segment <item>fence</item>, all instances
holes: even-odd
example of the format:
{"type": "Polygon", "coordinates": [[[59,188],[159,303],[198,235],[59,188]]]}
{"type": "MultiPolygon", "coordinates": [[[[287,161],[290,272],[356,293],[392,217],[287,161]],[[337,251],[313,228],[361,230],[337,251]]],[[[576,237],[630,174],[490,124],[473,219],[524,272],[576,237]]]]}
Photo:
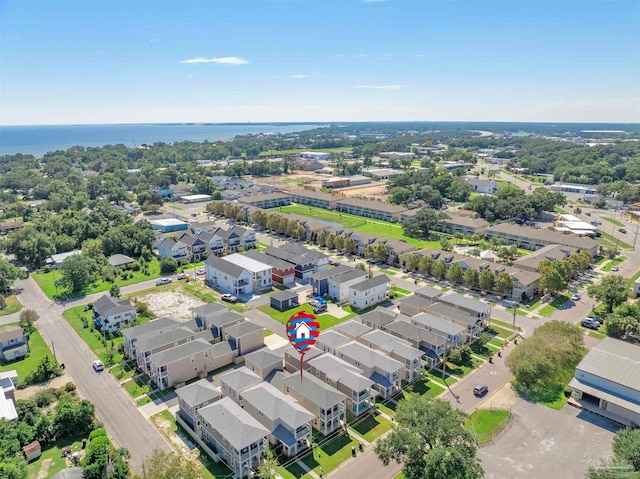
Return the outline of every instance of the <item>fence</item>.
{"type": "Polygon", "coordinates": [[[470,425],[469,429],[477,445],[481,446],[493,443],[505,430],[511,427],[513,420],[513,415],[510,407],[491,406],[487,408],[477,409],[476,411],[488,410],[491,411],[508,411],[508,416],[497,424],[493,425],[490,431],[484,433],[478,434],[472,422],[468,424],[470,425]]]}

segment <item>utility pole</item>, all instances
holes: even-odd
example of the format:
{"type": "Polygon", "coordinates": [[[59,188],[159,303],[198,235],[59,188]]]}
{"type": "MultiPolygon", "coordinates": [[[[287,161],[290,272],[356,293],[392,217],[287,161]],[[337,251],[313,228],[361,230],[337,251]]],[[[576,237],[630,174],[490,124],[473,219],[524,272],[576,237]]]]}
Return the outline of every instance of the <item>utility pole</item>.
{"type": "Polygon", "coordinates": [[[636,225],[636,232],[634,238],[633,249],[635,250],[637,238],[638,237],[638,233],[640,226],[640,225],[636,225]]]}
{"type": "Polygon", "coordinates": [[[54,362],[57,367],[58,363],[55,351],[55,346],[53,342],[51,343],[52,347],[52,350],[54,358],[54,362]]]}

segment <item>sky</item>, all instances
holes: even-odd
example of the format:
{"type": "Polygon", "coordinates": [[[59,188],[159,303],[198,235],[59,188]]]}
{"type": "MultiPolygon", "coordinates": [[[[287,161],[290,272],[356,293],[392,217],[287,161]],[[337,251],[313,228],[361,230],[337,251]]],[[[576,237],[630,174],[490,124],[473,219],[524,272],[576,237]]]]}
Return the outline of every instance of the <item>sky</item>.
{"type": "Polygon", "coordinates": [[[144,123],[179,122],[442,121],[640,122],[640,0],[530,0],[287,0],[131,1],[0,0],[0,125],[144,123]]]}

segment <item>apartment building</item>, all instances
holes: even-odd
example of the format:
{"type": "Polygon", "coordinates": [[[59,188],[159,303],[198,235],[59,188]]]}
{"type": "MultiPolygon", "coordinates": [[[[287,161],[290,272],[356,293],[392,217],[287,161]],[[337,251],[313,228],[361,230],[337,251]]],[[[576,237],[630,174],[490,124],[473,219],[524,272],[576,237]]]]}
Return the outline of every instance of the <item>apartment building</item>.
{"type": "Polygon", "coordinates": [[[322,352],[329,353],[337,356],[337,351],[340,346],[347,344],[352,340],[347,337],[332,329],[330,329],[321,333],[316,339],[315,347],[322,352]]]}
{"type": "MultiPolygon", "coordinates": [[[[295,372],[301,370],[301,362],[300,355],[297,351],[293,346],[287,346],[284,351],[284,365],[285,371],[290,372],[295,372]]],[[[304,363],[308,363],[308,361],[321,355],[325,353],[313,345],[312,347],[308,349],[304,356],[304,363]]],[[[321,335],[324,336],[324,333],[321,335]]]]}
{"type": "Polygon", "coordinates": [[[451,234],[460,233],[467,235],[472,235],[477,234],[481,236],[485,234],[490,224],[485,220],[481,218],[473,218],[468,216],[464,216],[449,214],[448,217],[439,221],[434,228],[436,230],[451,234]]]}
{"type": "Polygon", "coordinates": [[[259,349],[264,346],[264,329],[263,327],[249,321],[242,321],[226,327],[223,332],[223,338],[225,342],[229,343],[235,357],[241,357],[259,349]]]}
{"type": "Polygon", "coordinates": [[[349,303],[352,308],[357,309],[364,309],[383,302],[387,300],[390,286],[390,281],[388,277],[383,274],[364,281],[358,282],[349,286],[349,303]]]}
{"type": "Polygon", "coordinates": [[[552,244],[543,247],[523,257],[518,259],[513,262],[513,267],[532,272],[538,272],[538,269],[541,262],[545,260],[552,261],[561,261],[565,260],[570,256],[580,251],[577,248],[564,245],[552,244]]]}
{"type": "Polygon", "coordinates": [[[334,327],[333,330],[352,340],[356,340],[373,329],[359,321],[353,319],[348,321],[341,323],[334,327]]]}
{"type": "Polygon", "coordinates": [[[272,282],[288,286],[292,286],[295,285],[295,265],[281,259],[259,252],[251,250],[253,251],[247,251],[244,255],[250,258],[272,267],[272,282]]]}
{"type": "Polygon", "coordinates": [[[294,266],[295,270],[295,277],[300,280],[308,279],[314,272],[314,259],[297,254],[289,252],[283,249],[269,246],[262,251],[267,255],[286,261],[294,266]]]}
{"type": "Polygon", "coordinates": [[[469,343],[474,342],[478,337],[486,328],[488,324],[488,317],[484,318],[479,317],[462,309],[457,308],[449,303],[438,302],[429,306],[426,312],[432,315],[460,325],[465,328],[465,335],[464,342],[469,343]]]}
{"type": "Polygon", "coordinates": [[[189,426],[184,429],[190,432],[194,432],[199,435],[200,434],[201,424],[197,413],[199,409],[213,403],[221,398],[220,388],[214,386],[211,382],[206,379],[203,379],[178,389],[176,392],[178,399],[179,408],[176,419],[180,419],[189,426]]]}
{"type": "Polygon", "coordinates": [[[174,329],[182,326],[182,323],[173,318],[163,317],[147,322],[149,323],[142,324],[128,328],[122,329],[124,351],[127,358],[131,360],[136,360],[137,351],[136,344],[139,338],[147,334],[156,332],[157,331],[174,329]]]}
{"type": "Polygon", "coordinates": [[[328,284],[330,278],[355,270],[348,265],[341,265],[336,267],[327,269],[313,274],[309,277],[314,296],[324,296],[328,295],[329,288],[328,284]]]}
{"type": "Polygon", "coordinates": [[[290,191],[291,200],[295,203],[331,210],[335,209],[338,202],[345,197],[339,195],[335,195],[313,190],[298,189],[290,191]]]}
{"type": "Polygon", "coordinates": [[[245,367],[254,373],[262,379],[265,380],[274,372],[283,370],[283,359],[281,356],[266,348],[262,348],[245,356],[245,367]]]}
{"type": "Polygon", "coordinates": [[[396,320],[397,314],[392,312],[384,307],[378,307],[373,310],[366,313],[360,316],[360,319],[363,324],[375,330],[379,329],[383,329],[388,324],[396,320]]]}
{"type": "Polygon", "coordinates": [[[367,273],[358,269],[352,269],[352,270],[339,275],[328,278],[328,288],[327,295],[335,301],[341,304],[349,301],[350,295],[349,288],[358,283],[365,281],[367,277],[367,273]]]}
{"type": "Polygon", "coordinates": [[[315,273],[323,271],[329,268],[330,257],[320,252],[308,249],[296,243],[290,243],[288,242],[281,245],[280,248],[290,253],[298,255],[311,260],[313,265],[313,272],[315,273]]]}
{"type": "Polygon", "coordinates": [[[223,258],[223,260],[238,266],[247,271],[251,274],[252,284],[252,292],[258,292],[271,291],[272,287],[272,266],[242,254],[234,253],[223,258]]]}
{"type": "Polygon", "coordinates": [[[278,193],[267,193],[246,197],[241,197],[238,201],[245,204],[265,209],[276,208],[282,206],[286,206],[291,204],[292,197],[288,194],[278,193]]]}
{"type": "Polygon", "coordinates": [[[593,256],[597,255],[599,247],[597,241],[591,238],[584,236],[576,236],[572,234],[565,234],[546,229],[540,229],[508,223],[502,223],[488,228],[486,234],[486,239],[499,238],[504,239],[507,245],[515,245],[524,249],[537,250],[548,245],[556,244],[573,247],[589,253],[593,256]]]}
{"type": "Polygon", "coordinates": [[[193,236],[187,232],[183,232],[176,235],[175,239],[177,243],[186,245],[187,256],[190,261],[200,261],[202,257],[206,254],[207,250],[207,245],[202,239],[197,236],[193,236]]]}
{"type": "Polygon", "coordinates": [[[234,295],[247,295],[253,293],[253,286],[254,282],[252,273],[242,267],[222,258],[211,255],[205,262],[205,269],[206,281],[208,285],[234,295]]]}
{"type": "Polygon", "coordinates": [[[463,344],[465,336],[465,326],[423,312],[409,318],[410,323],[414,325],[432,332],[446,339],[448,348],[455,348],[463,344]]]}
{"type": "Polygon", "coordinates": [[[381,352],[387,355],[391,358],[403,364],[402,379],[411,383],[419,378],[422,366],[422,359],[423,353],[408,342],[392,335],[379,329],[375,329],[368,332],[357,338],[357,341],[368,347],[381,352]]]}
{"type": "Polygon", "coordinates": [[[371,201],[354,198],[348,198],[339,201],[336,205],[336,210],[341,212],[381,220],[391,222],[395,222],[399,221],[400,216],[406,209],[405,207],[376,201],[371,201]]]}
{"type": "Polygon", "coordinates": [[[384,331],[410,343],[415,348],[419,350],[423,353],[422,359],[428,369],[433,369],[439,364],[448,344],[446,338],[430,331],[410,323],[409,318],[401,317],[390,323],[384,327],[384,331]]]}
{"type": "Polygon", "coordinates": [[[467,184],[468,184],[473,188],[473,192],[478,193],[492,195],[496,193],[499,189],[498,185],[494,179],[488,178],[481,178],[474,176],[468,176],[464,178],[467,184]]]}

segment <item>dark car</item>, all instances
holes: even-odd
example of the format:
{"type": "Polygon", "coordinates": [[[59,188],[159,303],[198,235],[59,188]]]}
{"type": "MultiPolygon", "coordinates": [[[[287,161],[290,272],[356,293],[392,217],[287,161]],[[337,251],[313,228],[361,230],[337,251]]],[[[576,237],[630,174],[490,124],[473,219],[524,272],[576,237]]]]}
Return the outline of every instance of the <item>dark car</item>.
{"type": "Polygon", "coordinates": [[[327,305],[326,303],[324,304],[320,304],[314,307],[313,310],[314,314],[319,314],[327,311],[327,305]]]}
{"type": "Polygon", "coordinates": [[[486,394],[488,391],[488,386],[485,384],[479,384],[475,386],[473,391],[474,395],[478,396],[482,396],[486,394]]]}
{"type": "Polygon", "coordinates": [[[591,318],[586,318],[582,320],[581,325],[586,328],[597,330],[600,326],[599,322],[591,318]]]}

